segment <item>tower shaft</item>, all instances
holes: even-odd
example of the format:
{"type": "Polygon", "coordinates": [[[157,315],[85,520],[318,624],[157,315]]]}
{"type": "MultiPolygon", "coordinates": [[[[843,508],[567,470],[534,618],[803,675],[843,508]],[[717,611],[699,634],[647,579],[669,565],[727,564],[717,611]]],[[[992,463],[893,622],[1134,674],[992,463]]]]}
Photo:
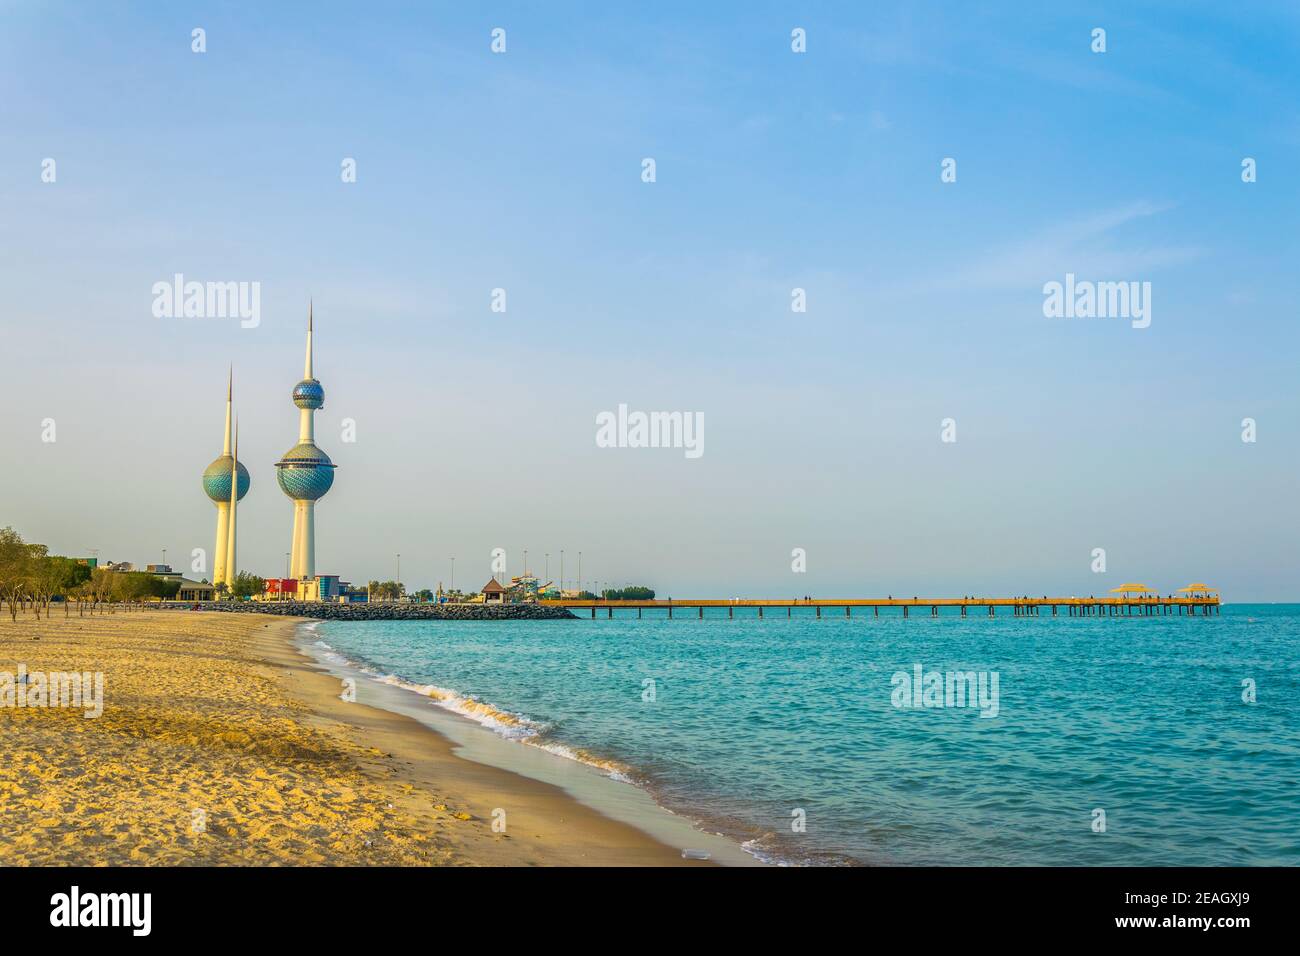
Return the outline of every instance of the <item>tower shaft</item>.
{"type": "Polygon", "coordinates": [[[214,586],[226,582],[227,554],[229,535],[229,524],[230,506],[228,501],[216,502],[217,517],[216,538],[213,562],[212,582],[214,586]]]}
{"type": "Polygon", "coordinates": [[[232,455],[231,474],[231,493],[228,508],[228,527],[225,574],[224,582],[229,587],[233,587],[235,577],[237,573],[236,552],[236,521],[238,497],[238,447],[238,436],[236,423],[232,455]]]}
{"type": "Polygon", "coordinates": [[[314,500],[295,500],[294,505],[294,528],[291,555],[290,576],[301,582],[315,577],[314,558],[314,500]]]}

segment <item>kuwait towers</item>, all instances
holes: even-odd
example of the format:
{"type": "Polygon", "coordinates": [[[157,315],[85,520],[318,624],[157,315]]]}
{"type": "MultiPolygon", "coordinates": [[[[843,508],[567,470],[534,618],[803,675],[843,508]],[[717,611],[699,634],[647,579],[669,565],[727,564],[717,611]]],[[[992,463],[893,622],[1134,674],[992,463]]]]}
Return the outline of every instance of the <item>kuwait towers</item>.
{"type": "Polygon", "coordinates": [[[235,555],[235,515],[237,502],[245,496],[250,486],[250,477],[244,465],[237,460],[237,443],[232,455],[232,396],[233,370],[228,380],[223,453],[205,469],[202,479],[204,491],[215,504],[217,511],[217,522],[212,584],[232,586],[237,569],[235,555]]]}
{"type": "Polygon", "coordinates": [[[335,466],[326,454],[317,447],[314,441],[313,415],[324,404],[323,386],[313,377],[312,314],[309,307],[304,378],[293,389],[292,398],[300,413],[299,441],[277,463],[277,480],[283,492],[294,501],[294,527],[291,551],[290,577],[301,581],[314,578],[314,504],[332,487],[335,466]]]}

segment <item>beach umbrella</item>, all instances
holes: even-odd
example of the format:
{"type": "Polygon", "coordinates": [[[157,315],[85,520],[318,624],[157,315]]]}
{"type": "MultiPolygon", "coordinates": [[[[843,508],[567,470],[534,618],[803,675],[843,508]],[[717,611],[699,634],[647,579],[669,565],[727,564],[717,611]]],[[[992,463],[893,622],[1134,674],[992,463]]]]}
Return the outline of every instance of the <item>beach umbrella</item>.
{"type": "Polygon", "coordinates": [[[1133,593],[1139,594],[1146,593],[1148,594],[1156,592],[1144,585],[1139,583],[1126,583],[1114,588],[1110,589],[1110,593],[1128,594],[1133,593]]]}

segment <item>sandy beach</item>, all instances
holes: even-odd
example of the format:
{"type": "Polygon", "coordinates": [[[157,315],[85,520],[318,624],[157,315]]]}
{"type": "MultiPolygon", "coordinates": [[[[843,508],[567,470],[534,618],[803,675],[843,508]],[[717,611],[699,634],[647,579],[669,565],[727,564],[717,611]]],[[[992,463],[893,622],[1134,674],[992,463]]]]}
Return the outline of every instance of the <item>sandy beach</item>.
{"type": "Polygon", "coordinates": [[[340,699],[340,681],[319,671],[292,644],[295,621],[250,615],[155,611],[72,616],[56,611],[50,620],[0,620],[0,672],[103,672],[103,713],[88,720],[82,707],[0,706],[6,758],[0,762],[0,849],[8,865],[701,865],[631,826],[605,818],[552,785],[461,758],[445,738],[408,717],[340,699]],[[507,808],[506,832],[493,832],[493,810],[507,808]]]}

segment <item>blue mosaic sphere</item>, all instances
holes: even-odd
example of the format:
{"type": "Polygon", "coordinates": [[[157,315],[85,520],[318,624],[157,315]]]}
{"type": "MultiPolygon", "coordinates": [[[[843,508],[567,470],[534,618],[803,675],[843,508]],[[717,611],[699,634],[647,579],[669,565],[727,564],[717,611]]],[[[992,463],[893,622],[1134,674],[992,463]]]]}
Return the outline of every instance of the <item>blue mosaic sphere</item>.
{"type": "Polygon", "coordinates": [[[318,409],[324,406],[324,390],[318,380],[310,379],[300,382],[294,387],[292,395],[294,404],[301,409],[318,409]]]}
{"type": "Polygon", "coordinates": [[[285,494],[293,500],[318,500],[332,487],[335,466],[326,454],[311,442],[302,442],[290,449],[276,465],[278,483],[285,494]]]}
{"type": "MultiPolygon", "coordinates": [[[[223,455],[214,460],[205,470],[202,477],[203,488],[208,497],[215,502],[229,502],[231,487],[231,467],[233,459],[231,455],[223,455]]],[[[237,465],[238,484],[237,495],[239,501],[246,495],[250,486],[250,476],[242,462],[237,465]]]]}

